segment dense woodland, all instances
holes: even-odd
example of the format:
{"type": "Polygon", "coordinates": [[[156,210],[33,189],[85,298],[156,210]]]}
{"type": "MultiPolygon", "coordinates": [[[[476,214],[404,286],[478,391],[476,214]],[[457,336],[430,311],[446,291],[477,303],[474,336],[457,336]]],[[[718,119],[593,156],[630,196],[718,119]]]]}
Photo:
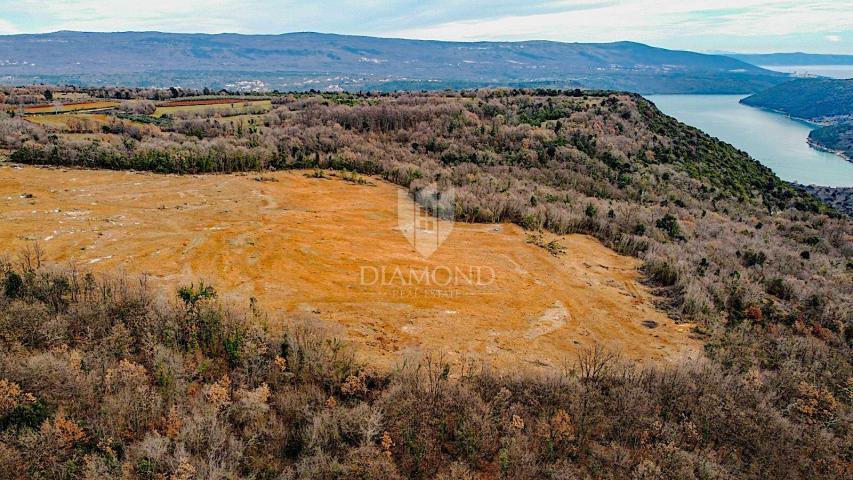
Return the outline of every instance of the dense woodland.
{"type": "Polygon", "coordinates": [[[0,119],[0,144],[14,162],[89,168],[133,169],[167,173],[210,173],[293,168],[349,170],[386,179],[416,192],[431,183],[456,190],[456,218],[473,222],[515,222],[530,230],[589,233],[618,251],[642,258],[647,280],[659,290],[672,317],[693,321],[706,343],[707,361],[658,370],[629,367],[601,350],[582,355],[574,366],[541,378],[520,378],[494,371],[447,372],[439,359],[398,372],[373,372],[351,361],[345,346],[302,324],[280,337],[266,334],[261,311],[232,312],[214,302],[212,289],[187,287],[177,303],[159,301],[143,287],[39,266],[32,252],[4,263],[5,294],[0,297],[0,337],[8,353],[0,364],[0,429],[0,473],[38,478],[110,478],[120,473],[130,478],[337,478],[831,478],[849,477],[853,469],[851,410],[853,392],[853,224],[850,219],[774,175],[745,154],[663,114],[640,96],[612,92],[484,90],[425,94],[297,94],[275,97],[271,111],[230,117],[215,108],[153,118],[145,99],[126,99],[100,134],[83,139],[50,131],[13,113],[0,119]]]}

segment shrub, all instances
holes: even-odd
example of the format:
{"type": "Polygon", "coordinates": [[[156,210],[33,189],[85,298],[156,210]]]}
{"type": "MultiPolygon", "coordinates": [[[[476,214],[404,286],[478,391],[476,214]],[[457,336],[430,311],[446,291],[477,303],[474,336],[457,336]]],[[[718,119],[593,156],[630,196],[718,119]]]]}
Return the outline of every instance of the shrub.
{"type": "Polygon", "coordinates": [[[763,265],[767,258],[765,253],[761,252],[755,252],[750,250],[746,250],[742,255],[742,259],[744,266],[749,267],[759,265],[763,265]]]}
{"type": "Polygon", "coordinates": [[[206,285],[201,281],[197,289],[194,285],[180,287],[178,291],[178,295],[188,308],[194,309],[200,301],[209,300],[215,297],[216,293],[212,286],[206,285]]]}
{"type": "Polygon", "coordinates": [[[22,293],[23,281],[20,275],[13,271],[8,271],[5,276],[4,293],[8,298],[15,298],[19,297],[22,293]]]}
{"type": "Polygon", "coordinates": [[[793,288],[781,278],[773,278],[768,283],[766,288],[768,293],[777,297],[783,300],[789,300],[793,298],[794,294],[793,288]]]}
{"type": "Polygon", "coordinates": [[[670,238],[675,239],[682,239],[681,229],[675,216],[668,213],[656,221],[656,227],[664,231],[670,238]]]}
{"type": "Polygon", "coordinates": [[[679,281],[679,273],[675,266],[667,261],[648,262],[644,267],[645,270],[655,281],[664,286],[673,286],[679,281]]]}

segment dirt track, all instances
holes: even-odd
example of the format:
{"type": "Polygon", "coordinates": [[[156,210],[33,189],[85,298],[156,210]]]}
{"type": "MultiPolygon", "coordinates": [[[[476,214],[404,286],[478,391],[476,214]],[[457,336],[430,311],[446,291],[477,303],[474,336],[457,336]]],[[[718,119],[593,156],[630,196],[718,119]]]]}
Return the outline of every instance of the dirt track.
{"type": "Polygon", "coordinates": [[[340,327],[367,360],[379,366],[393,365],[404,355],[440,351],[450,362],[472,360],[519,368],[555,365],[573,358],[577,349],[599,342],[635,360],[671,361],[699,355],[700,343],[687,335],[691,325],[677,325],[652,305],[652,295],[638,281],[638,260],[618,255],[588,236],[572,235],[559,238],[567,253],[558,257],[526,241],[526,234],[518,226],[457,224],[445,242],[428,259],[415,252],[398,226],[397,187],[374,179],[374,186],[357,185],[338,179],[314,179],[297,172],[271,174],[278,181],[257,181],[253,175],[168,176],[125,172],[85,171],[3,166],[0,170],[0,244],[10,254],[37,240],[51,261],[72,262],[94,270],[148,273],[169,289],[201,278],[214,284],[219,292],[231,292],[228,300],[245,305],[252,296],[275,318],[313,317],[340,327]]]}

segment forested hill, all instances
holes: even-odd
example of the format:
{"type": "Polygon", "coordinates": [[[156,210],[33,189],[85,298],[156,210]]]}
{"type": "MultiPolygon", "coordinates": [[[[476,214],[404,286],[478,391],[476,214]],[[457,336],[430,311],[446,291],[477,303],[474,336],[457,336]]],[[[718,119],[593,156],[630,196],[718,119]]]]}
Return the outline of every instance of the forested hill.
{"type": "Polygon", "coordinates": [[[46,34],[0,36],[0,83],[13,84],[35,83],[101,85],[210,87],[249,90],[356,90],[435,89],[490,86],[537,87],[583,87],[628,90],[643,93],[751,93],[778,84],[788,77],[784,74],[769,71],[728,57],[662,49],[631,42],[592,44],[539,41],[509,42],[449,42],[394,39],[312,33],[293,33],[280,35],[184,34],[149,32],[96,33],[58,32],[46,34]]]}
{"type": "Polygon", "coordinates": [[[853,114],[853,79],[844,80],[817,78],[809,78],[792,80],[745,98],[740,102],[747,105],[775,110],[802,119],[831,123],[850,118],[853,114]]]}

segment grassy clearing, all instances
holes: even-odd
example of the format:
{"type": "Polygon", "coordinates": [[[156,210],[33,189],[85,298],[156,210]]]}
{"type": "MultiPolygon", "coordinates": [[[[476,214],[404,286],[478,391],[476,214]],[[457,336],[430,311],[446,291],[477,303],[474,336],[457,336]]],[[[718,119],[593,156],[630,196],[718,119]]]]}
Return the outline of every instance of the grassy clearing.
{"type": "Polygon", "coordinates": [[[101,125],[109,123],[109,116],[105,114],[65,114],[51,115],[44,114],[40,115],[29,115],[26,119],[31,122],[47,127],[64,131],[73,131],[78,130],[84,125],[99,129],[101,125]]]}
{"type": "Polygon", "coordinates": [[[258,125],[263,124],[264,118],[264,114],[247,114],[245,115],[239,115],[222,119],[222,122],[230,124],[235,127],[239,125],[241,122],[245,125],[258,125]]]}
{"type": "Polygon", "coordinates": [[[24,108],[25,113],[30,114],[38,114],[68,112],[74,112],[118,107],[119,102],[111,101],[90,101],[88,102],[81,102],[58,104],[29,106],[24,108]]]}
{"type": "Polygon", "coordinates": [[[163,103],[162,106],[167,107],[187,106],[210,105],[238,104],[250,101],[255,101],[258,99],[238,98],[233,98],[235,97],[227,98],[216,97],[212,98],[206,97],[204,98],[183,99],[177,100],[171,100],[163,103]]]}
{"type": "Polygon", "coordinates": [[[237,115],[252,108],[263,108],[267,110],[271,109],[272,105],[270,100],[248,100],[231,103],[222,103],[216,104],[202,103],[187,105],[169,106],[168,104],[164,106],[159,106],[152,116],[157,117],[161,117],[164,115],[171,115],[177,112],[195,112],[202,113],[210,111],[221,114],[232,115],[237,115]]]}

